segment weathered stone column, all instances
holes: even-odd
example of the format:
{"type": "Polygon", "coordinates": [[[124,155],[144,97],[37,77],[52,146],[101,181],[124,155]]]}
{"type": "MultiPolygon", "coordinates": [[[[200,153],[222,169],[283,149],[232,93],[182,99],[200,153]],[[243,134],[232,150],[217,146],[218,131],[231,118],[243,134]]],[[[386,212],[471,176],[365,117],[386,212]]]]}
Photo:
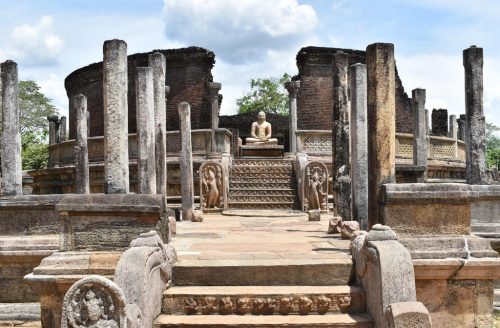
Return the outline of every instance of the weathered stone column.
{"type": "Polygon", "coordinates": [[[129,167],[128,144],[128,101],[127,97],[128,87],[127,58],[127,45],[125,41],[115,39],[105,41],[103,47],[103,96],[104,118],[104,146],[105,192],[109,194],[129,193],[129,167]]]}
{"type": "Polygon", "coordinates": [[[428,135],[430,135],[430,129],[429,114],[429,110],[427,109],[425,109],[425,117],[426,133],[428,135]]]}
{"type": "Polygon", "coordinates": [[[412,91],[413,126],[413,165],[426,168],[417,178],[417,182],[425,182],[427,179],[427,166],[428,150],[426,113],[425,107],[426,97],[426,90],[418,88],[413,90],[412,91]]]}
{"type": "Polygon", "coordinates": [[[289,94],[289,147],[291,148],[288,150],[292,153],[297,153],[297,142],[296,138],[297,124],[297,96],[300,86],[300,81],[290,81],[285,83],[285,87],[289,94]]]}
{"type": "Polygon", "coordinates": [[[66,116],[61,116],[59,123],[59,142],[63,142],[66,140],[66,136],[67,120],[66,116]]]}
{"type": "Polygon", "coordinates": [[[472,45],[471,47],[463,51],[463,63],[465,71],[465,81],[466,123],[466,145],[467,167],[466,171],[467,183],[472,184],[485,184],[487,180],[485,156],[485,120],[483,110],[483,49],[472,45]]]}
{"type": "Polygon", "coordinates": [[[7,196],[16,195],[22,195],[22,170],[21,147],[21,141],[19,117],[18,88],[18,70],[17,63],[7,60],[0,65],[2,109],[2,127],[1,150],[2,188],[2,193],[7,196]]]}
{"type": "Polygon", "coordinates": [[[74,97],[74,106],[76,113],[76,132],[75,161],[76,189],[76,194],[90,194],[89,175],[88,148],[87,138],[88,136],[87,115],[87,100],[86,96],[80,94],[74,97]]]}
{"type": "Polygon", "coordinates": [[[446,137],[448,134],[448,111],[447,109],[443,109],[439,108],[441,109],[433,109],[432,112],[431,122],[432,126],[432,135],[437,136],[442,136],[446,137]]]}
{"type": "Polygon", "coordinates": [[[47,116],[47,120],[49,121],[49,145],[51,145],[57,143],[57,130],[58,116],[54,116],[47,116]]]}
{"type": "Polygon", "coordinates": [[[181,189],[182,203],[181,207],[184,220],[191,220],[192,212],[194,208],[194,197],[193,174],[192,151],[191,132],[190,106],[187,102],[183,102],[178,105],[178,109],[180,122],[181,148],[179,158],[181,185],[181,189]]]}
{"type": "Polygon", "coordinates": [[[458,139],[464,141],[465,141],[466,135],[466,116],[465,114],[461,114],[459,117],[458,122],[458,139]]]}
{"type": "Polygon", "coordinates": [[[376,43],[368,46],[366,51],[368,96],[368,156],[369,178],[369,225],[370,227],[377,223],[382,223],[380,217],[380,205],[381,185],[387,183],[395,183],[395,76],[394,45],[386,43],[376,43]]]}
{"type": "Polygon", "coordinates": [[[450,138],[457,139],[458,135],[458,128],[456,115],[450,115],[449,118],[449,135],[448,135],[450,138]]]}
{"type": "Polygon", "coordinates": [[[367,92],[366,65],[358,63],[354,65],[350,66],[351,124],[351,136],[350,140],[351,150],[351,169],[352,191],[352,215],[353,219],[359,222],[362,230],[368,230],[368,172],[367,127],[367,92]]]}
{"type": "Polygon", "coordinates": [[[333,144],[332,142],[333,158],[334,192],[335,207],[338,214],[345,221],[351,220],[351,191],[350,168],[350,160],[349,121],[348,79],[348,64],[349,58],[347,54],[340,51],[334,54],[333,69],[333,144]]]}
{"type": "Polygon", "coordinates": [[[166,152],[166,88],[165,83],[166,61],[165,57],[161,52],[156,52],[148,56],[148,64],[153,70],[154,102],[155,155],[156,159],[155,168],[156,166],[156,193],[161,194],[166,196],[167,192],[167,175],[166,152]]]}
{"type": "Polygon", "coordinates": [[[221,84],[213,82],[208,82],[208,89],[209,99],[211,103],[211,129],[212,131],[211,152],[216,152],[216,146],[215,133],[219,126],[219,91],[221,88],[221,84]]]}
{"type": "Polygon", "coordinates": [[[136,70],[136,111],[137,133],[138,155],[137,161],[138,171],[138,192],[142,194],[156,194],[156,188],[155,145],[154,95],[153,76],[153,69],[149,67],[138,67],[136,70]]]}

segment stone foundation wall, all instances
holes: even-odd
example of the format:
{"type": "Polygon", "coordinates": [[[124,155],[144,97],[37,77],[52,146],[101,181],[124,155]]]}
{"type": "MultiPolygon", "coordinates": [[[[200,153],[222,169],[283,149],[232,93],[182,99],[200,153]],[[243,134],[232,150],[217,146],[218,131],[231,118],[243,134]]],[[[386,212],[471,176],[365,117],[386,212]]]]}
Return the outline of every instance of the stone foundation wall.
{"type": "MultiPolygon", "coordinates": [[[[213,81],[211,70],[215,62],[215,56],[212,52],[202,48],[192,47],[179,49],[157,50],[166,56],[166,85],[170,87],[170,94],[167,103],[167,130],[178,130],[178,121],[177,104],[183,101],[190,102],[191,108],[193,129],[210,128],[211,116],[211,107],[208,97],[207,82],[213,81]]],[[[76,114],[72,99],[76,95],[81,93],[87,96],[87,108],[89,112],[89,136],[102,136],[104,132],[103,101],[103,82],[102,61],[79,69],[71,73],[65,80],[65,86],[69,100],[69,139],[76,139],[76,114]]],[[[130,133],[136,133],[136,116],[135,83],[136,67],[147,66],[149,53],[139,53],[128,56],[128,75],[129,79],[128,90],[128,124],[130,133]]]]}
{"type": "MultiPolygon", "coordinates": [[[[349,55],[349,66],[358,63],[366,63],[365,51],[335,48],[311,47],[305,47],[299,51],[296,58],[299,75],[293,78],[301,81],[301,85],[297,96],[297,106],[298,130],[331,130],[333,126],[333,54],[338,51],[343,51],[349,55]]],[[[402,132],[411,133],[413,124],[411,102],[404,90],[402,83],[396,69],[396,132],[402,132]]]]}

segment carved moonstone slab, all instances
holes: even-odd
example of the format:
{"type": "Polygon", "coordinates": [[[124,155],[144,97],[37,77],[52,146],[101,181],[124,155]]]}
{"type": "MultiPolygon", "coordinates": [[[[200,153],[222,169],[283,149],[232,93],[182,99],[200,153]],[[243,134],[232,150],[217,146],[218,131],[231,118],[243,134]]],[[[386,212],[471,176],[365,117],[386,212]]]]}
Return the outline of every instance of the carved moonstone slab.
{"type": "Polygon", "coordinates": [[[97,275],[91,275],[80,280],[73,284],[67,292],[64,298],[63,305],[61,328],[82,328],[86,327],[93,328],[126,328],[127,324],[126,309],[125,311],[126,298],[123,292],[115,283],[108,279],[97,275]]]}

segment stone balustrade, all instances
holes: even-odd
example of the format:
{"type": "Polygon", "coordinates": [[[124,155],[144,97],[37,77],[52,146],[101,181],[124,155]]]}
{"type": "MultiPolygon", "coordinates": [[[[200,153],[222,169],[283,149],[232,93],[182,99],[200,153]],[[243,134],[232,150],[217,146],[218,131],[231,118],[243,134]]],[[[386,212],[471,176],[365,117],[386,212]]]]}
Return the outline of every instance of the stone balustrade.
{"type": "MultiPolygon", "coordinates": [[[[75,161],[75,152],[76,140],[69,140],[59,143],[53,144],[49,146],[49,168],[54,168],[74,165],[75,161]]],[[[204,156],[210,152],[212,140],[212,130],[208,129],[192,130],[192,137],[193,155],[204,156]]],[[[90,163],[98,163],[104,161],[104,138],[101,136],[88,138],[88,157],[90,163]]],[[[167,134],[167,157],[177,157],[180,150],[180,136],[179,131],[169,131],[167,134]]],[[[215,133],[216,135],[217,149],[224,150],[220,152],[230,152],[231,139],[232,135],[225,129],[217,129],[215,133]]],[[[128,145],[129,149],[129,157],[132,161],[137,159],[137,135],[133,133],[129,135],[128,145]]]]}

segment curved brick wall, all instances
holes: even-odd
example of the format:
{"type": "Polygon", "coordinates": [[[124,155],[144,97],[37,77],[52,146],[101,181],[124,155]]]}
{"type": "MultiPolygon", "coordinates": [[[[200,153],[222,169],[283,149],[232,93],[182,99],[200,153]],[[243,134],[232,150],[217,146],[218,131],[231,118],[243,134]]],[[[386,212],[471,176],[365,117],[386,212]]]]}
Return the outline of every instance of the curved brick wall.
{"type": "MultiPolygon", "coordinates": [[[[170,93],[167,103],[167,130],[178,130],[178,119],[177,104],[183,101],[187,101],[191,104],[192,122],[192,129],[210,128],[211,112],[206,83],[213,81],[211,70],[215,62],[215,56],[212,52],[202,48],[194,47],[189,48],[162,50],[155,50],[163,53],[166,57],[166,85],[170,87],[170,93]]],[[[72,100],[73,96],[81,93],[87,96],[89,116],[89,130],[90,136],[102,136],[104,123],[103,110],[102,69],[102,61],[79,69],[71,73],[65,80],[65,87],[69,100],[69,138],[73,140],[76,136],[76,116],[72,100]]],[[[136,67],[147,66],[148,52],[128,55],[128,74],[129,78],[128,93],[128,108],[129,114],[128,121],[130,134],[136,132],[135,73],[136,67]]]]}

